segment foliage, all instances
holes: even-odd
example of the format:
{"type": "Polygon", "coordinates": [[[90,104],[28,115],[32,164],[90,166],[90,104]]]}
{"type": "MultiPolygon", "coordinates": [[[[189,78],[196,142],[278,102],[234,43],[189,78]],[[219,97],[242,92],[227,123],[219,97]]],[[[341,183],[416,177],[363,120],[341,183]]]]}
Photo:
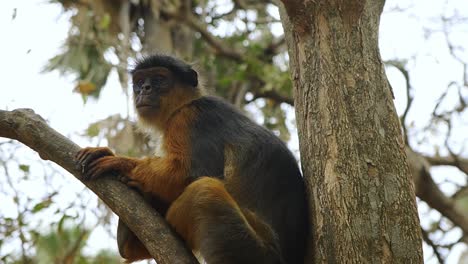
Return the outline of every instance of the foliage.
{"type": "Polygon", "coordinates": [[[58,70],[63,74],[77,75],[75,91],[83,95],[84,100],[89,96],[98,98],[112,68],[118,71],[123,88],[127,87],[125,75],[128,60],[154,51],[175,54],[188,59],[195,57],[196,66],[206,77],[206,85],[209,90],[227,99],[241,107],[246,104],[261,98],[271,102],[265,103],[262,112],[270,118],[264,120],[277,120],[267,123],[269,127],[277,130],[283,139],[289,139],[281,108],[268,107],[285,102],[291,104],[292,87],[287,68],[284,62],[287,56],[283,37],[277,37],[278,33],[274,28],[280,25],[276,7],[271,4],[250,2],[228,3],[224,7],[215,1],[193,1],[190,7],[193,11],[188,19],[180,17],[185,7],[183,1],[169,1],[165,4],[157,4],[151,1],[123,2],[101,0],[99,1],[57,1],[69,12],[74,12],[70,33],[63,47],[63,52],[51,59],[44,70],[49,71],[58,70]],[[169,42],[173,43],[162,48],[148,39],[152,27],[158,27],[155,31],[159,32],[170,31],[173,38],[169,42]],[[129,4],[128,12],[124,18],[118,10],[124,8],[125,4],[129,4]],[[220,31],[224,28],[229,28],[226,33],[214,34],[210,32],[220,31]],[[252,94],[253,100],[246,100],[245,94],[252,94]],[[207,26],[199,24],[195,21],[208,21],[207,26]],[[181,38],[189,44],[183,45],[179,42],[181,38]],[[124,45],[127,38],[131,45],[124,45]],[[181,29],[180,22],[187,26],[181,29]],[[283,63],[273,63],[282,59],[283,63]],[[125,32],[124,28],[129,28],[129,32],[125,32]],[[226,12],[221,9],[231,8],[226,12]]]}
{"type": "Polygon", "coordinates": [[[89,224],[84,224],[86,216],[93,215],[97,220],[95,225],[108,226],[110,213],[102,204],[89,203],[90,194],[78,186],[77,193],[70,192],[66,193],[62,192],[65,186],[76,183],[68,177],[62,178],[63,171],[58,171],[55,167],[45,164],[43,167],[28,163],[31,159],[27,150],[18,143],[6,141],[0,143],[0,179],[2,183],[0,190],[0,199],[2,203],[2,209],[0,213],[0,263],[116,263],[119,259],[115,253],[96,252],[92,255],[83,255],[82,249],[86,245],[89,234],[92,229],[89,224]],[[12,156],[23,152],[22,158],[17,159],[12,156]],[[108,262],[103,262],[99,259],[108,259],[108,262]],[[70,203],[70,194],[73,198],[70,203]]]}
{"type": "Polygon", "coordinates": [[[72,17],[73,24],[66,42],[63,46],[63,52],[50,59],[49,63],[44,70],[46,72],[58,70],[63,74],[69,73],[77,75],[77,82],[75,91],[83,95],[84,97],[89,96],[98,97],[102,88],[105,84],[111,69],[111,64],[106,60],[104,55],[110,47],[109,33],[108,32],[110,18],[106,15],[99,19],[88,12],[78,12],[72,17]]]}

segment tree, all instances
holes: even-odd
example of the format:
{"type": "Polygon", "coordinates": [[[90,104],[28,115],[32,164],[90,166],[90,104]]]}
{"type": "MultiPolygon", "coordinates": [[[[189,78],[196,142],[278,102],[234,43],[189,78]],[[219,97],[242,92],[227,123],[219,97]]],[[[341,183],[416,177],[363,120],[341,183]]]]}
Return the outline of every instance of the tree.
{"type": "Polygon", "coordinates": [[[340,263],[352,260],[356,262],[415,263],[422,262],[421,240],[414,191],[405,157],[405,146],[392,100],[392,92],[385,75],[384,66],[380,59],[378,44],[378,34],[379,18],[383,9],[384,1],[328,1],[310,2],[284,0],[285,11],[282,16],[289,49],[292,79],[295,87],[295,103],[304,176],[309,186],[311,219],[314,226],[311,240],[314,251],[312,258],[318,263],[324,260],[340,263]]]}

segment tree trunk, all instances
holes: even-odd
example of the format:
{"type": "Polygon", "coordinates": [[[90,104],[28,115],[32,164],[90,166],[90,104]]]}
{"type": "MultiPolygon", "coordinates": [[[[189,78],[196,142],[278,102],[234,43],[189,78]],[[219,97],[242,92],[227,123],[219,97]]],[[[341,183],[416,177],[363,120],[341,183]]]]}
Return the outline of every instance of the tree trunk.
{"type": "MultiPolygon", "coordinates": [[[[159,53],[176,55],[186,60],[191,60],[193,53],[194,32],[188,28],[188,26],[177,22],[173,19],[164,17],[161,13],[162,5],[163,4],[156,0],[151,0],[145,11],[144,18],[144,26],[145,36],[143,46],[144,53],[149,54],[159,53]]],[[[187,1],[179,8],[178,12],[184,12],[181,10],[185,10],[185,5],[191,5],[191,1],[187,1]]]]}
{"type": "Polygon", "coordinates": [[[413,185],[406,160],[405,147],[399,123],[392,100],[392,91],[385,74],[378,47],[378,29],[380,16],[384,5],[384,0],[348,0],[316,1],[282,0],[285,8],[281,13],[289,50],[291,74],[295,90],[295,102],[303,172],[308,186],[312,229],[307,263],[422,263],[422,244],[413,185]]]}

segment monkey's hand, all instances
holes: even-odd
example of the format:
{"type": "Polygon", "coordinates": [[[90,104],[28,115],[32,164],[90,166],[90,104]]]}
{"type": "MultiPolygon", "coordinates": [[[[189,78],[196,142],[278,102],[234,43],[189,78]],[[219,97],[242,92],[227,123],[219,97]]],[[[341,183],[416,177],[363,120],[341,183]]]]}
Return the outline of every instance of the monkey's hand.
{"type": "Polygon", "coordinates": [[[86,180],[94,179],[103,174],[107,172],[116,172],[120,173],[127,174],[137,165],[137,160],[131,158],[115,156],[113,152],[109,148],[105,147],[89,147],[81,149],[76,155],[77,166],[81,170],[83,178],[86,180]]]}

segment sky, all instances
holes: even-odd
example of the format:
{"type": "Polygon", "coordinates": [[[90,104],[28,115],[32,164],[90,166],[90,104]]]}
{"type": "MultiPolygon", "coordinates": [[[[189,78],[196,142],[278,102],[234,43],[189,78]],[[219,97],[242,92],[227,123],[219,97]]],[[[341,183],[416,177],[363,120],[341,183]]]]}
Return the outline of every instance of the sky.
{"type": "MultiPolygon", "coordinates": [[[[0,70],[2,78],[0,89],[0,109],[31,108],[48,120],[51,126],[82,146],[92,144],[79,135],[91,123],[117,113],[126,116],[126,101],[115,73],[111,76],[98,101],[90,100],[84,105],[80,95],[72,92],[74,76],[60,76],[57,72],[41,73],[48,60],[58,53],[67,35],[70,14],[63,15],[60,6],[50,4],[43,0],[0,1],[0,34],[2,38],[0,45],[0,70]]],[[[438,20],[442,14],[449,15],[455,12],[468,16],[468,2],[461,0],[455,1],[451,0],[449,5],[456,8],[447,8],[444,0],[433,0],[430,4],[423,0],[409,1],[398,7],[408,8],[408,12],[391,11],[399,0],[387,0],[386,11],[382,17],[380,31],[380,46],[382,59],[409,58],[415,99],[412,110],[409,114],[409,119],[415,131],[421,131],[429,120],[433,107],[449,82],[453,80],[459,80],[463,69],[449,54],[444,37],[440,32],[438,20]],[[428,28],[437,33],[428,35],[428,28]]],[[[406,98],[403,77],[395,69],[388,69],[387,74],[396,95],[395,103],[398,113],[402,113],[406,104],[406,98]]],[[[110,247],[115,248],[115,242],[105,236],[103,229],[92,234],[99,242],[89,245],[87,251],[93,248],[110,247]]],[[[73,194],[83,191],[83,186],[75,180],[64,180],[73,184],[61,184],[68,195],[63,196],[64,202],[74,198],[73,194]]],[[[436,135],[428,141],[432,144],[414,144],[417,149],[430,153],[434,151],[433,144],[442,144],[442,137],[436,135]]],[[[37,155],[25,147],[19,151],[24,162],[37,162],[37,155]]],[[[466,27],[459,30],[465,33],[454,34],[454,40],[461,45],[463,37],[468,40],[468,31],[466,27]]],[[[446,263],[455,263],[462,249],[467,247],[462,246],[455,249],[446,263]]],[[[0,215],[14,215],[13,211],[8,209],[8,200],[0,210],[0,215]]],[[[454,135],[454,142],[466,140],[462,130],[454,135]]],[[[42,193],[31,183],[25,183],[25,189],[36,189],[38,198],[42,193]]],[[[290,146],[295,153],[298,149],[297,140],[293,140],[290,146]]],[[[450,193],[454,187],[446,184],[444,191],[450,193]]],[[[466,54],[459,54],[468,62],[468,49],[466,54]]],[[[463,177],[459,175],[455,179],[463,183],[463,177]]],[[[448,105],[454,103],[454,99],[446,101],[448,105]]],[[[462,119],[468,120],[466,114],[462,119]]],[[[439,183],[445,180],[438,178],[439,183]]],[[[458,172],[450,171],[451,175],[458,172]]]]}

